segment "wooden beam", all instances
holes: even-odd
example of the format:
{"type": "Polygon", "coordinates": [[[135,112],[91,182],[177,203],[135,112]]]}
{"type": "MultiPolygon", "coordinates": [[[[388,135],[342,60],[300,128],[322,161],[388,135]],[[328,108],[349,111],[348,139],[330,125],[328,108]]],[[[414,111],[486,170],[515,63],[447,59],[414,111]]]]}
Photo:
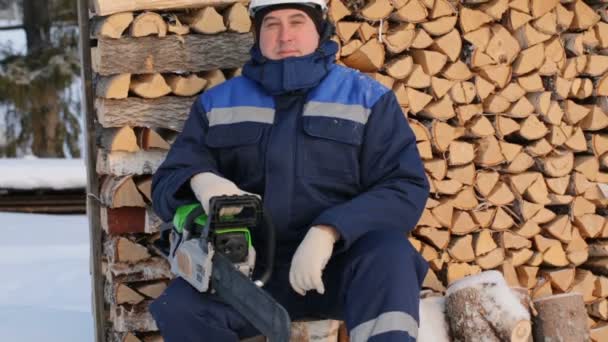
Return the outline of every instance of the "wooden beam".
{"type": "Polygon", "coordinates": [[[245,3],[249,2],[245,0],[163,0],[93,0],[95,13],[102,16],[120,12],[150,10],[167,10],[172,9],[195,8],[218,5],[224,5],[238,2],[245,3]]]}
{"type": "Polygon", "coordinates": [[[93,49],[93,70],[103,76],[121,73],[129,73],[136,74],[174,72],[178,71],[187,72],[194,72],[218,69],[240,68],[250,57],[249,50],[253,43],[253,37],[251,33],[223,33],[215,35],[189,34],[183,36],[171,35],[161,38],[152,36],[135,38],[129,37],[118,39],[99,38],[97,47],[93,49]]]}
{"type": "Polygon", "coordinates": [[[146,99],[131,97],[120,100],[97,98],[95,105],[99,123],[104,127],[120,127],[124,126],[141,127],[167,128],[177,131],[181,131],[191,107],[195,100],[195,97],[166,96],[155,99],[146,99]]]}

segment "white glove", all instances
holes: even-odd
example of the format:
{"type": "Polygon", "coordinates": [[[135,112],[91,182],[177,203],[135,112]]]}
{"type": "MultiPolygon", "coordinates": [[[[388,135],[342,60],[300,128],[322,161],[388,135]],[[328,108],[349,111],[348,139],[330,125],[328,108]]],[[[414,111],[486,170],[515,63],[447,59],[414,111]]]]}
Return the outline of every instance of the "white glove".
{"type": "MultiPolygon", "coordinates": [[[[226,195],[254,195],[261,199],[259,195],[246,192],[238,188],[234,183],[229,180],[209,172],[199,173],[191,178],[190,183],[192,190],[196,197],[202,205],[205,213],[209,213],[209,202],[212,197],[226,195]]],[[[220,216],[227,215],[235,215],[241,212],[243,208],[241,207],[225,207],[220,210],[220,216]]]]}
{"type": "Polygon", "coordinates": [[[340,236],[333,227],[327,226],[313,226],[309,230],[305,237],[297,249],[292,260],[289,276],[290,284],[295,291],[301,295],[305,295],[306,291],[314,289],[320,294],[324,294],[325,290],[322,280],[322,273],[332,253],[334,244],[340,236]]]}

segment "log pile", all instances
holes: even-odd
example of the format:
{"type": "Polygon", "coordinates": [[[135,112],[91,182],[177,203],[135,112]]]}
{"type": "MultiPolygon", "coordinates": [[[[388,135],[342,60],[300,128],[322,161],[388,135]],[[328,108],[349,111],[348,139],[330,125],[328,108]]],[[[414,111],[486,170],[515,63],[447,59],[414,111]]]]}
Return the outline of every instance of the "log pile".
{"type": "Polygon", "coordinates": [[[103,270],[105,281],[103,294],[108,320],[106,336],[107,341],[162,341],[155,323],[148,310],[149,303],[160,295],[172,277],[168,264],[150,248],[151,242],[156,239],[161,222],[151,208],[151,176],[161,163],[184,123],[194,99],[204,91],[240,74],[240,67],[248,58],[248,51],[252,43],[251,24],[245,3],[235,1],[142,1],[136,2],[94,0],[95,15],[91,20],[92,57],[94,76],[96,120],[98,124],[96,138],[98,149],[96,167],[100,180],[99,194],[101,225],[103,232],[103,270]]]}
{"type": "MultiPolygon", "coordinates": [[[[338,63],[360,70],[393,90],[415,134],[432,192],[418,226],[408,238],[431,265],[423,286],[441,295],[457,280],[489,270],[501,271],[509,287],[518,288],[541,306],[555,296],[557,301],[576,302],[568,293],[581,293],[591,340],[602,341],[608,333],[608,243],[607,198],[608,155],[608,4],[599,0],[331,0],[328,15],[338,26],[334,40],[339,44],[338,63]]],[[[200,1],[122,1],[96,0],[92,31],[98,137],[97,171],[101,181],[102,224],[104,232],[104,268],[107,281],[105,295],[112,324],[108,334],[115,341],[151,341],[159,338],[146,308],[171,277],[166,264],[149,248],[161,222],[150,209],[150,178],[183,125],[194,98],[211,87],[239,74],[253,40],[245,3],[226,0],[200,1]]],[[[544,321],[542,329],[556,329],[544,321]]],[[[533,329],[541,322],[532,317],[533,329]]]]}
{"type": "MultiPolygon", "coordinates": [[[[382,36],[383,44],[364,42],[356,58],[343,57],[341,61],[346,65],[364,70],[395,91],[415,133],[432,191],[423,215],[410,239],[430,264],[431,269],[425,281],[426,288],[443,293],[448,286],[461,278],[487,270],[501,270],[511,287],[527,289],[534,301],[552,295],[578,292],[583,294],[592,339],[597,339],[608,317],[600,313],[606,298],[601,289],[606,280],[605,260],[599,245],[608,235],[608,225],[605,219],[606,195],[601,188],[608,178],[605,146],[607,119],[606,95],[596,84],[608,74],[605,40],[606,6],[597,2],[571,1],[430,1],[408,0],[403,6],[388,2],[394,9],[381,20],[388,29],[382,36]],[[405,32],[409,34],[404,52],[392,49],[392,35],[406,37],[405,32]]],[[[351,11],[337,23],[354,19],[351,11]]],[[[353,43],[343,41],[343,50],[353,43]]],[[[361,8],[355,15],[365,17],[361,8]]]]}

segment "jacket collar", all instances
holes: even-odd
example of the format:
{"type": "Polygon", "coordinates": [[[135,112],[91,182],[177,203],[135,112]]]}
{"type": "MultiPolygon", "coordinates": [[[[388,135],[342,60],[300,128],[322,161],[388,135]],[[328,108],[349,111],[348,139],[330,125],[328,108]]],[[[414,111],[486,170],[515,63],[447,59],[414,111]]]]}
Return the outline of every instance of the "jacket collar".
{"type": "Polygon", "coordinates": [[[306,90],[314,87],[319,84],[333,66],[335,61],[335,55],[338,50],[338,45],[329,38],[333,32],[333,25],[327,24],[321,38],[319,46],[314,52],[308,55],[296,57],[290,57],[279,60],[270,60],[263,56],[257,43],[251,48],[251,59],[244,66],[242,72],[244,76],[253,80],[259,84],[271,95],[278,95],[298,90],[306,90]]]}

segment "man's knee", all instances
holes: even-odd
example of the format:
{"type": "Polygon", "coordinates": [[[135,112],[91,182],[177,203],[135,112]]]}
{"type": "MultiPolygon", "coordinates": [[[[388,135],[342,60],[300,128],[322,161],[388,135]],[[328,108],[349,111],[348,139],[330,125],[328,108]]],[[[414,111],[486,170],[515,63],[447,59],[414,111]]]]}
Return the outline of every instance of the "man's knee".
{"type": "MultiPolygon", "coordinates": [[[[416,275],[419,287],[427,274],[428,264],[414,248],[404,233],[384,230],[377,230],[364,235],[351,247],[352,258],[360,258],[363,262],[359,264],[364,267],[369,267],[376,271],[380,271],[385,274],[392,274],[396,275],[403,274],[412,275],[412,270],[416,275]]],[[[408,275],[407,279],[412,279],[408,275]]]]}
{"type": "Polygon", "coordinates": [[[184,318],[191,314],[191,311],[198,301],[195,300],[196,294],[182,278],[175,278],[161,295],[150,304],[149,309],[152,315],[161,329],[161,326],[173,322],[177,322],[184,321],[184,318]]]}

